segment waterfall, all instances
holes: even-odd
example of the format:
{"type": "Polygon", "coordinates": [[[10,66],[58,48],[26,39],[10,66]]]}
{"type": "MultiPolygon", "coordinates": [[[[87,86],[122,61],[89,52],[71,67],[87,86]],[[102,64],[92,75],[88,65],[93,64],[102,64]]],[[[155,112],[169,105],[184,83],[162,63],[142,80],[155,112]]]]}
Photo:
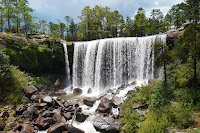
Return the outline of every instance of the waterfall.
{"type": "Polygon", "coordinates": [[[138,80],[146,80],[150,79],[161,78],[162,74],[161,75],[161,70],[155,67],[154,64],[153,45],[155,41],[163,42],[166,43],[166,35],[153,35],[155,36],[141,37],[115,38],[98,40],[86,42],[79,42],[75,43],[74,50],[73,76],[73,87],[84,88],[92,88],[95,92],[99,92],[102,90],[111,88],[115,87],[138,80]]]}
{"type": "Polygon", "coordinates": [[[69,65],[68,54],[66,42],[62,40],[64,50],[65,54],[65,61],[66,67],[65,65],[66,75],[66,87],[69,92],[71,87],[71,83],[70,70],[69,65]]]}

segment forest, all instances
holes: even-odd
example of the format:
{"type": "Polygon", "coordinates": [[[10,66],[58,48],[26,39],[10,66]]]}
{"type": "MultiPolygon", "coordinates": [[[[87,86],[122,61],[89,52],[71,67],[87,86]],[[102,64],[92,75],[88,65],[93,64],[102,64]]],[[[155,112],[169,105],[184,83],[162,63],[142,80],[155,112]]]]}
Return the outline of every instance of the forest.
{"type": "MultiPolygon", "coordinates": [[[[121,109],[119,121],[121,121],[121,133],[135,133],[133,132],[146,133],[183,132],[200,132],[200,65],[200,0],[186,0],[179,4],[173,5],[165,16],[160,9],[152,9],[149,18],[146,15],[145,11],[142,7],[138,8],[136,15],[132,18],[128,17],[124,18],[117,10],[112,11],[109,7],[104,7],[97,5],[93,8],[86,6],[81,12],[79,18],[81,22],[77,23],[74,22],[73,16],[63,16],[65,21],[61,22],[59,18],[56,23],[47,21],[32,15],[34,11],[29,5],[29,0],[0,0],[0,102],[2,107],[5,104],[23,104],[27,101],[21,98],[24,96],[22,87],[32,84],[40,89],[52,83],[52,75],[61,74],[64,72],[65,65],[63,47],[62,49],[61,39],[67,41],[71,46],[71,42],[84,41],[88,41],[107,38],[130,37],[140,37],[163,34],[171,30],[176,30],[185,24],[185,32],[177,38],[175,42],[165,44],[156,42],[153,46],[155,59],[154,60],[155,66],[163,68],[163,80],[152,79],[148,81],[148,85],[143,85],[137,88],[137,92],[132,92],[120,107],[121,109]],[[28,38],[28,36],[33,34],[45,34],[50,37],[39,42],[28,38]],[[24,35],[20,41],[16,41],[13,33],[24,35]],[[5,47],[1,47],[1,40],[6,39],[5,47]],[[139,104],[142,108],[137,108],[139,104]],[[5,37],[3,33],[6,33],[5,37]]],[[[68,57],[72,67],[72,58],[73,49],[69,48],[70,52],[68,57]]]]}

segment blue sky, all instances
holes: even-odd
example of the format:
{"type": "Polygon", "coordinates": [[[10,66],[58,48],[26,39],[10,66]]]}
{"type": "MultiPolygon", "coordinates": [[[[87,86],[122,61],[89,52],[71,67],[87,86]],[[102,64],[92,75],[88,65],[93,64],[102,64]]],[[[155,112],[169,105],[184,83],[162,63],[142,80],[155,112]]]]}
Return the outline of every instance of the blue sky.
{"type": "Polygon", "coordinates": [[[184,2],[184,0],[29,0],[30,6],[31,7],[35,10],[34,15],[40,18],[41,19],[47,20],[48,22],[53,21],[51,22],[57,23],[58,21],[57,20],[59,19],[64,22],[64,16],[72,16],[75,22],[79,22],[78,16],[82,15],[81,14],[81,10],[86,6],[90,6],[92,8],[96,5],[100,5],[104,7],[107,6],[111,8],[111,11],[118,10],[120,14],[122,14],[125,18],[128,16],[132,18],[133,18],[136,13],[138,8],[140,7],[144,8],[146,12],[146,16],[149,17],[152,9],[161,9],[161,10],[164,14],[165,15],[172,5],[184,2]]]}

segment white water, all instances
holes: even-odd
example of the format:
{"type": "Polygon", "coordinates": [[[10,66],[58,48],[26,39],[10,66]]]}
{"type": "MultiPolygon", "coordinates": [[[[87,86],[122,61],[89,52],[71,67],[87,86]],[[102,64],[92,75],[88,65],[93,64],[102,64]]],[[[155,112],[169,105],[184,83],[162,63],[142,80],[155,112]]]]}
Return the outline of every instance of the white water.
{"type": "Polygon", "coordinates": [[[65,61],[66,67],[65,65],[66,75],[66,89],[64,90],[68,91],[71,91],[71,80],[70,73],[69,62],[68,57],[67,46],[65,41],[62,41],[65,54],[65,61]]]}
{"type": "Polygon", "coordinates": [[[160,78],[161,74],[160,70],[154,66],[153,45],[155,41],[166,42],[166,35],[153,35],[155,36],[143,37],[139,37],[119,38],[105,39],[86,42],[79,42],[75,43],[74,52],[73,75],[73,87],[76,88],[76,87],[81,88],[86,91],[88,88],[92,88],[94,92],[99,93],[105,90],[119,86],[137,80],[143,81],[147,81],[150,79],[160,78]]]}

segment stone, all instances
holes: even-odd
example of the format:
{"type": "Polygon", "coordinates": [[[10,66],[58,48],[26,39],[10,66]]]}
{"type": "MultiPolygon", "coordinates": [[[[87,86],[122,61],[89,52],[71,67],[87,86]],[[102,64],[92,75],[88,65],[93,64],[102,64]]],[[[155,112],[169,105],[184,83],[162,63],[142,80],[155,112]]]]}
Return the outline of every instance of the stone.
{"type": "Polygon", "coordinates": [[[47,106],[47,103],[36,103],[32,106],[35,106],[35,108],[40,109],[41,109],[47,106]]]}
{"type": "Polygon", "coordinates": [[[0,131],[4,131],[3,130],[5,126],[5,122],[4,121],[0,119],[0,131]]]}
{"type": "Polygon", "coordinates": [[[57,111],[55,112],[54,113],[53,117],[52,117],[55,123],[66,123],[66,120],[64,116],[62,116],[60,112],[57,111]]]}
{"type": "Polygon", "coordinates": [[[31,86],[26,87],[23,89],[26,96],[30,98],[31,98],[32,94],[33,95],[38,91],[37,88],[31,85],[31,86]]]}
{"type": "Polygon", "coordinates": [[[64,116],[66,120],[68,120],[72,119],[72,113],[70,112],[66,112],[68,113],[63,113],[63,117],[64,116]]]}
{"type": "Polygon", "coordinates": [[[78,112],[80,113],[76,113],[76,121],[79,122],[84,122],[87,118],[89,115],[85,115],[85,114],[78,112]]]}
{"type": "Polygon", "coordinates": [[[52,124],[54,124],[53,118],[51,117],[43,118],[45,117],[39,116],[36,120],[35,124],[33,124],[37,126],[39,130],[45,130],[49,128],[52,124]]]}
{"type": "Polygon", "coordinates": [[[68,94],[63,90],[58,90],[53,94],[56,96],[60,96],[68,94]]]}
{"type": "Polygon", "coordinates": [[[102,118],[97,118],[97,119],[93,121],[93,125],[97,131],[100,131],[102,133],[120,133],[120,122],[115,120],[114,118],[110,117],[104,117],[102,118]]]}
{"type": "Polygon", "coordinates": [[[17,116],[18,115],[22,115],[22,114],[27,108],[27,107],[21,104],[17,106],[15,110],[17,116]]]}
{"type": "Polygon", "coordinates": [[[63,123],[58,123],[60,124],[56,124],[52,126],[49,128],[48,127],[47,133],[62,133],[63,131],[67,131],[67,125],[63,123]]]}
{"type": "Polygon", "coordinates": [[[92,89],[90,87],[87,92],[87,94],[91,94],[92,93],[92,89]]]}
{"type": "Polygon", "coordinates": [[[32,95],[31,98],[32,101],[38,102],[44,98],[44,96],[42,95],[32,95]]]}
{"type": "Polygon", "coordinates": [[[74,96],[75,95],[79,95],[82,94],[83,90],[82,92],[82,89],[78,88],[75,88],[73,91],[74,96]]]}
{"type": "Polygon", "coordinates": [[[34,126],[33,125],[25,124],[21,124],[22,128],[21,127],[20,133],[34,133],[34,126]]]}
{"type": "Polygon", "coordinates": [[[86,133],[84,131],[73,126],[68,126],[68,133],[86,133]]]}
{"type": "Polygon", "coordinates": [[[116,96],[112,98],[111,103],[114,108],[117,108],[123,101],[124,100],[120,97],[116,97],[116,96]]]}
{"type": "Polygon", "coordinates": [[[101,101],[96,111],[100,112],[101,113],[109,113],[111,109],[110,101],[106,98],[101,98],[101,101]]]}
{"type": "Polygon", "coordinates": [[[27,110],[22,113],[23,117],[26,118],[27,118],[32,121],[33,120],[38,117],[38,111],[37,113],[38,109],[36,106],[33,105],[29,107],[28,106],[27,110]]]}
{"type": "Polygon", "coordinates": [[[55,114],[54,113],[53,111],[46,110],[48,111],[44,111],[42,114],[42,118],[43,117],[47,118],[45,117],[51,117],[55,114]]]}
{"type": "Polygon", "coordinates": [[[48,96],[46,96],[43,98],[43,102],[50,103],[52,102],[52,97],[48,96]]]}
{"type": "Polygon", "coordinates": [[[89,97],[85,97],[84,99],[83,97],[83,103],[88,106],[91,106],[91,108],[96,101],[96,98],[89,97]]]}
{"type": "Polygon", "coordinates": [[[4,118],[8,118],[9,116],[9,115],[8,111],[4,111],[0,113],[0,117],[4,118]]]}

